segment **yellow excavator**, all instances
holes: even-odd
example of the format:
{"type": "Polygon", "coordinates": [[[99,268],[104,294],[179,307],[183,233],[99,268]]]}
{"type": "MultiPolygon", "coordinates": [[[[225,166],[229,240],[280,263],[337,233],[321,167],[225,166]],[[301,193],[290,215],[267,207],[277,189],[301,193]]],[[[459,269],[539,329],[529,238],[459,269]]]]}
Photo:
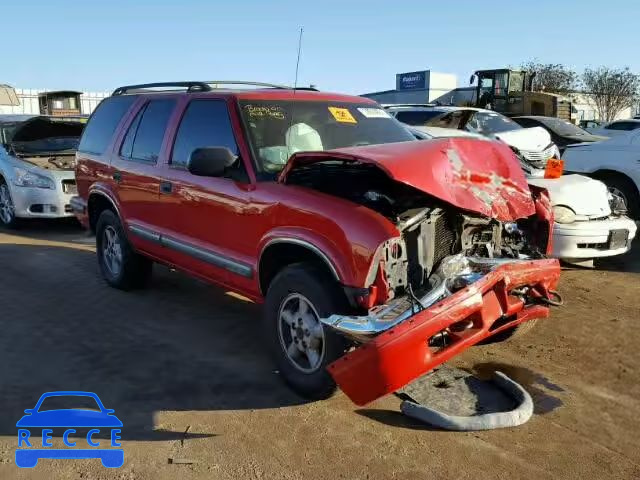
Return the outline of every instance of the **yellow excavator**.
{"type": "Polygon", "coordinates": [[[570,101],[561,95],[543,92],[534,92],[532,87],[535,74],[521,70],[499,69],[479,70],[474,72],[470,79],[470,85],[477,81],[474,99],[472,105],[479,108],[491,109],[508,116],[529,115],[534,115],[556,117],[571,121],[571,115],[572,109],[570,101]]]}

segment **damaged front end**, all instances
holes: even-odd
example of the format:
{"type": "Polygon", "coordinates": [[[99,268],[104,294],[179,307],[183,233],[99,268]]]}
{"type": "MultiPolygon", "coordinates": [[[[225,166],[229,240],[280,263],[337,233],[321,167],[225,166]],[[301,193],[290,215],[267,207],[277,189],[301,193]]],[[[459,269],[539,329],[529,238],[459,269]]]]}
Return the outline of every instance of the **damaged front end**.
{"type": "Polygon", "coordinates": [[[302,185],[354,201],[383,215],[394,224],[398,234],[377,247],[365,284],[368,293],[360,298],[361,314],[334,315],[321,319],[323,324],[351,340],[357,347],[327,367],[329,372],[344,392],[359,406],[397,390],[470,346],[528,320],[547,316],[550,305],[557,303],[555,291],[560,273],[558,261],[545,258],[550,249],[552,216],[548,197],[542,189],[529,190],[517,160],[507,148],[471,139],[435,141],[424,151],[413,145],[371,147],[314,154],[316,162],[307,161],[285,173],[287,182],[302,185]],[[321,160],[320,155],[332,156],[331,161],[321,160]]]}

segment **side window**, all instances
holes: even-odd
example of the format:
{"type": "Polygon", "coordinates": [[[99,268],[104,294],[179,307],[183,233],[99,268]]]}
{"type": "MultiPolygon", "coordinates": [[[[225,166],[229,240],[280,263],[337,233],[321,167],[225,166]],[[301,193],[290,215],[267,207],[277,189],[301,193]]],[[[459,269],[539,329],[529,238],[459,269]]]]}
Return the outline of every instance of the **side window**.
{"type": "Polygon", "coordinates": [[[636,126],[635,122],[630,122],[623,121],[619,122],[615,122],[610,124],[605,127],[605,129],[614,130],[620,130],[627,131],[632,130],[637,127],[636,126]]]}
{"type": "Polygon", "coordinates": [[[91,117],[83,133],[78,149],[81,152],[91,153],[99,155],[105,152],[118,125],[125,114],[136,99],[136,96],[128,96],[122,96],[110,97],[102,101],[91,117]]]}
{"type": "Polygon", "coordinates": [[[530,119],[526,118],[519,118],[515,120],[518,123],[523,127],[527,128],[531,127],[540,126],[536,122],[530,119]]]}
{"type": "Polygon", "coordinates": [[[131,160],[152,163],[156,163],[159,155],[168,123],[175,106],[175,100],[171,99],[160,99],[156,100],[151,100],[136,117],[130,127],[121,148],[121,155],[131,160]]]}
{"type": "Polygon", "coordinates": [[[140,110],[131,124],[128,130],[123,143],[120,150],[120,155],[124,158],[130,159],[132,156],[133,144],[138,128],[140,121],[145,110],[146,106],[140,110]]]}
{"type": "MultiPolygon", "coordinates": [[[[192,100],[187,107],[178,129],[171,158],[171,164],[178,167],[186,167],[191,154],[196,148],[205,147],[228,147],[234,155],[238,155],[238,150],[230,120],[226,102],[219,100],[192,100]]],[[[238,161],[236,166],[242,169],[242,162],[238,161]]]]}
{"type": "Polygon", "coordinates": [[[456,110],[449,113],[434,121],[429,123],[429,125],[436,127],[454,129],[462,129],[462,120],[465,115],[464,111],[460,110],[456,110]]]}
{"type": "Polygon", "coordinates": [[[429,120],[441,114],[441,112],[433,111],[399,111],[396,115],[397,120],[408,125],[417,126],[422,126],[426,125],[429,120]]]}

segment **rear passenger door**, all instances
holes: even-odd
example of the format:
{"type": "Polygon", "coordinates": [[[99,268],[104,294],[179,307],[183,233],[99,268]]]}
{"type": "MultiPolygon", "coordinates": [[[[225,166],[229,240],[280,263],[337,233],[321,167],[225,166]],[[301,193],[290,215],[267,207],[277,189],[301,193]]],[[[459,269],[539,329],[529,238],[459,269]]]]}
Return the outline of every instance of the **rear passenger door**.
{"type": "Polygon", "coordinates": [[[114,180],[118,185],[117,189],[124,217],[131,233],[130,237],[135,246],[152,254],[160,251],[158,243],[150,240],[145,233],[157,230],[157,226],[165,222],[164,213],[159,202],[161,183],[158,173],[158,164],[166,154],[165,134],[177,101],[173,98],[158,98],[149,100],[140,107],[134,117],[131,119],[112,163],[114,180]]]}

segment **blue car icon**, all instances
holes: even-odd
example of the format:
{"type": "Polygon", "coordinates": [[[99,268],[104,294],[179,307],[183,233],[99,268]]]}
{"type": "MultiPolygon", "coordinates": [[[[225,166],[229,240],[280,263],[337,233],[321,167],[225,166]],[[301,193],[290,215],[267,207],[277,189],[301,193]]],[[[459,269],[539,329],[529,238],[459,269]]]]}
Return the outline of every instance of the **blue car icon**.
{"type": "Polygon", "coordinates": [[[18,432],[18,448],[16,452],[16,465],[25,468],[34,467],[40,458],[73,459],[99,458],[104,466],[110,468],[116,468],[122,466],[124,459],[123,448],[112,448],[122,446],[118,442],[123,424],[114,414],[114,409],[106,409],[96,394],[91,392],[73,391],[58,391],[43,394],[38,401],[33,409],[25,409],[25,415],[17,422],[18,432]],[[95,400],[99,410],[90,410],[77,408],[39,411],[42,404],[46,399],[53,397],[89,397],[95,400]],[[74,448],[77,442],[70,442],[68,436],[77,432],[73,427],[90,428],[86,437],[87,445],[95,448],[74,448]],[[51,440],[52,428],[61,427],[66,429],[63,435],[64,445],[71,448],[54,449],[51,440]],[[100,442],[92,438],[100,432],[100,427],[111,430],[111,448],[100,448],[100,442]],[[33,448],[29,440],[31,433],[29,429],[42,427],[42,448],[33,448]],[[24,446],[28,448],[19,449],[24,446]]]}

